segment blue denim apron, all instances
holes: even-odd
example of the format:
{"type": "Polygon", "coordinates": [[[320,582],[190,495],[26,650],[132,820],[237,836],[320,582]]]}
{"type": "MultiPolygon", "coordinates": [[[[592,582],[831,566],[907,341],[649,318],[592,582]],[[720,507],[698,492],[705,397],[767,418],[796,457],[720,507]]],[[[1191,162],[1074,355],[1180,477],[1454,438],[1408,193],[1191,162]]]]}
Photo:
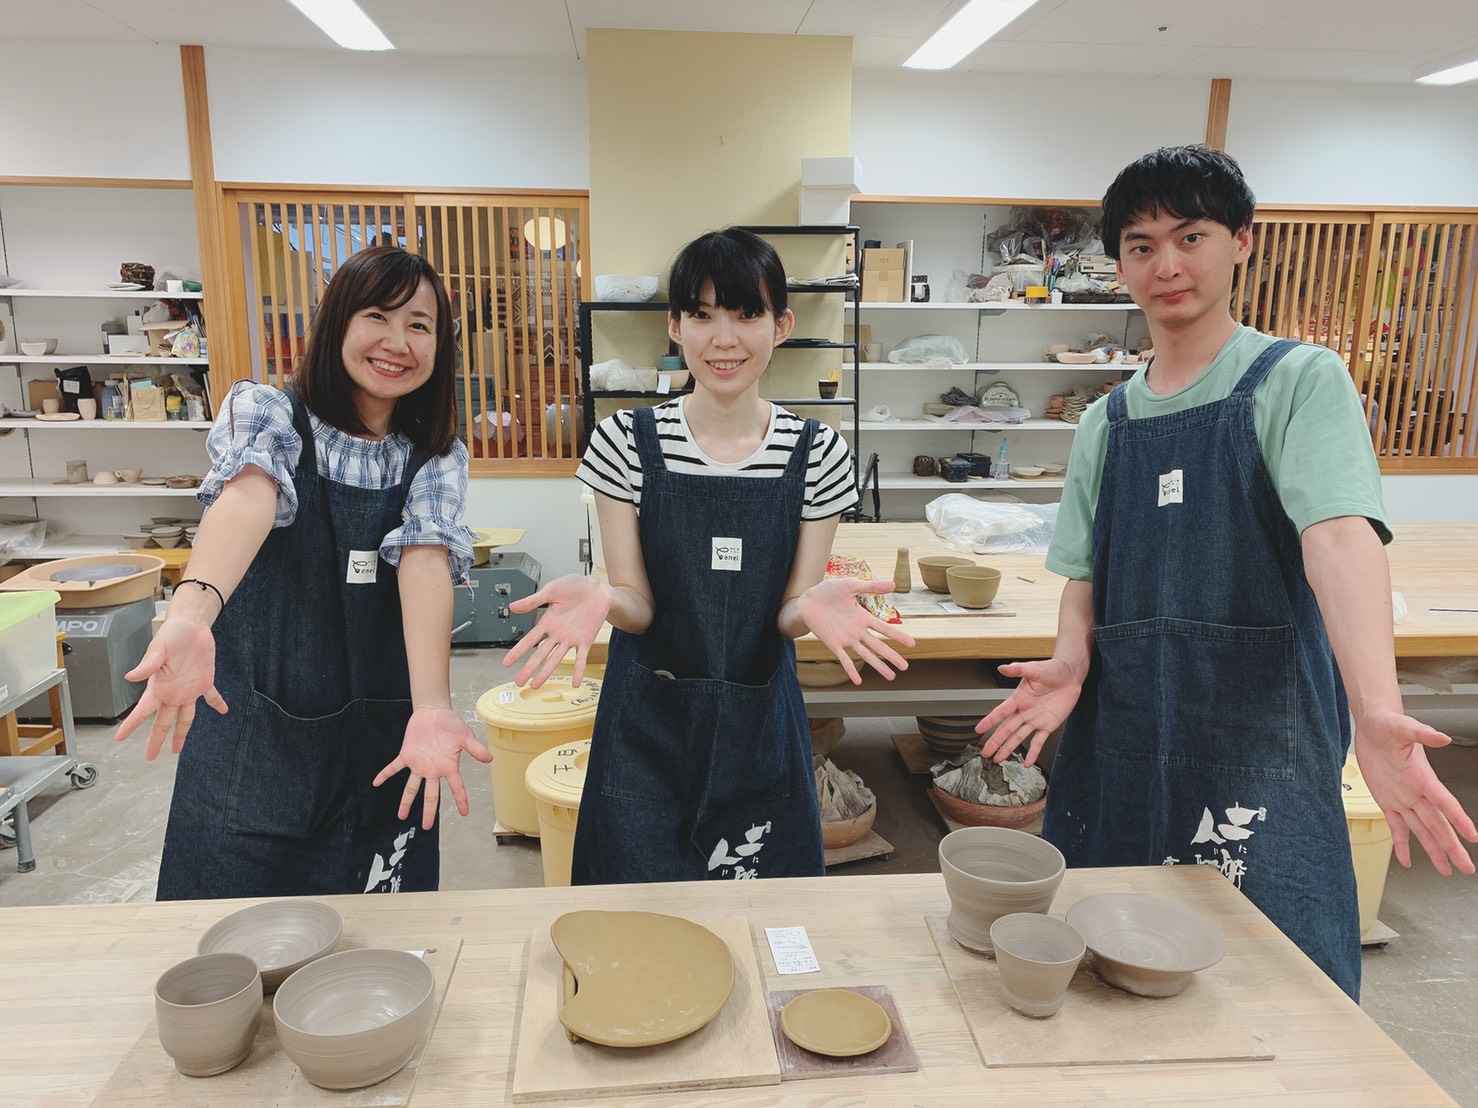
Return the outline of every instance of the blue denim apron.
{"type": "Polygon", "coordinates": [[[1295,342],[1276,341],[1251,364],[1227,399],[1173,414],[1130,420],[1121,388],[1108,396],[1109,440],[1093,534],[1094,659],[1083,694],[1067,724],[1053,768],[1043,832],[1075,867],[1190,863],[1216,866],[1351,997],[1359,999],[1360,959],[1356,889],[1340,782],[1351,733],[1346,699],[1316,601],[1305,575],[1299,535],[1284,511],[1262,455],[1253,420],[1254,390],[1295,342]]]}
{"type": "Polygon", "coordinates": [[[439,832],[422,830],[420,796],[406,822],[396,817],[408,770],[374,789],[372,779],[400,750],[411,707],[396,571],[377,557],[381,540],[400,523],[408,488],[425,455],[412,456],[397,486],[364,490],[320,477],[307,412],[289,391],[302,449],[294,480],[299,509],[293,525],[273,529],[214,625],[217,648],[216,684],[231,710],[222,716],[201,702],[179,761],[159,876],[158,900],[435,890],[439,880],[439,832]],[[373,583],[350,583],[350,577],[367,575],[366,562],[376,571],[373,583]]]}
{"type": "Polygon", "coordinates": [[[808,727],[796,671],[794,646],[775,625],[797,547],[814,420],[808,420],[782,477],[772,478],[678,474],[666,468],[651,409],[635,410],[635,439],[643,474],[638,533],[655,604],[654,623],[640,636],[613,631],[573,850],[572,883],[584,884],[822,875],[824,862],[808,727]]]}

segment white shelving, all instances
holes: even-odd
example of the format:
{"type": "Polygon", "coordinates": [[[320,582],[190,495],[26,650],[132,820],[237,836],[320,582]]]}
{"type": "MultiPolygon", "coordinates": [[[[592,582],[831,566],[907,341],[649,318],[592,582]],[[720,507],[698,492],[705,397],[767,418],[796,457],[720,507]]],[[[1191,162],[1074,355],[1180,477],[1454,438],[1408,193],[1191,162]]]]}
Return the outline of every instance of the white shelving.
{"type": "Polygon", "coordinates": [[[931,302],[863,302],[860,307],[864,312],[896,310],[923,311],[967,311],[991,313],[1018,312],[1042,313],[1095,311],[1102,312],[1119,312],[1137,310],[1137,306],[1130,302],[1118,303],[1054,304],[1029,304],[1023,301],[963,302],[931,302]]]}
{"type": "Polygon", "coordinates": [[[126,498],[195,497],[196,488],[174,489],[163,486],[118,483],[99,486],[93,483],[73,484],[48,478],[0,478],[0,497],[57,498],[89,497],[99,501],[126,498]]]}
{"type": "Polygon", "coordinates": [[[1010,433],[1020,431],[1038,431],[1075,432],[1077,425],[1054,419],[1029,419],[1015,424],[995,424],[947,422],[940,418],[925,416],[908,420],[900,418],[887,422],[875,422],[864,418],[860,426],[860,431],[920,432],[1010,433]]]}
{"type": "Polygon", "coordinates": [[[922,477],[909,473],[879,472],[879,485],[880,489],[907,490],[926,490],[940,494],[953,491],[968,491],[980,489],[1019,491],[1028,491],[1034,488],[1055,489],[1059,490],[1066,486],[1063,478],[1016,478],[1001,480],[979,477],[970,477],[965,483],[947,481],[940,477],[922,477]]]}
{"type": "Polygon", "coordinates": [[[1063,364],[1044,362],[968,362],[945,364],[873,362],[863,362],[859,368],[863,371],[900,372],[916,371],[934,373],[951,371],[989,373],[1028,372],[1080,373],[1098,369],[1109,371],[1116,367],[1113,363],[1063,364]]]}
{"type": "Polygon", "coordinates": [[[201,366],[209,364],[207,358],[125,356],[119,355],[84,353],[55,353],[50,355],[0,354],[0,364],[14,364],[75,365],[79,363],[91,365],[176,365],[201,366]]]}
{"type": "Polygon", "coordinates": [[[204,292],[166,292],[155,290],[110,290],[106,289],[66,290],[20,288],[0,288],[0,298],[36,298],[59,299],[89,298],[110,299],[148,299],[203,300],[204,292]]]}
{"type": "Polygon", "coordinates": [[[208,431],[213,425],[211,421],[130,421],[97,419],[93,420],[43,420],[35,418],[7,417],[0,421],[0,433],[21,429],[42,431],[93,432],[97,431],[154,432],[173,430],[208,431]]]}

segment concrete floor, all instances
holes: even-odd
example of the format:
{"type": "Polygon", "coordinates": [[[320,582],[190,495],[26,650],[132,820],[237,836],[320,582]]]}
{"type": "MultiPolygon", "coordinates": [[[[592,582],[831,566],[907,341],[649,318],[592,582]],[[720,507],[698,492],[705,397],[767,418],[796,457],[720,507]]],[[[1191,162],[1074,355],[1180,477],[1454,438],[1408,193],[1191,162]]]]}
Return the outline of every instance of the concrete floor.
{"type": "MultiPolygon", "coordinates": [[[[1379,918],[1400,937],[1364,954],[1364,1009],[1461,1104],[1478,1108],[1478,1052],[1474,1052],[1474,1014],[1478,1012],[1478,944],[1478,878],[1441,878],[1424,860],[1408,871],[1392,865],[1379,918]]],[[[115,902],[152,899],[173,775],[172,758],[146,763],[140,741],[113,743],[111,722],[83,721],[78,726],[78,755],[99,767],[98,784],[81,793],[59,784],[30,804],[37,869],[27,875],[15,872],[13,851],[0,852],[0,906],[115,902]]],[[[880,798],[875,830],[893,845],[892,856],[847,864],[843,873],[937,872],[937,844],[945,830],[917,778],[909,778],[889,739],[890,733],[915,730],[912,719],[854,718],[832,756],[839,766],[857,771],[880,798]]],[[[534,886],[543,883],[538,842],[520,839],[496,844],[492,837],[491,779],[488,771],[464,758],[472,810],[465,820],[452,813],[443,826],[443,889],[534,886]]],[[[457,649],[452,666],[455,705],[476,727],[474,703],[484,691],[511,678],[497,649],[457,649]]],[[[1432,762],[1470,812],[1478,812],[1478,747],[1456,745],[1433,753],[1432,762]]],[[[1432,712],[1422,716],[1453,735],[1478,736],[1478,713],[1432,712]]]]}

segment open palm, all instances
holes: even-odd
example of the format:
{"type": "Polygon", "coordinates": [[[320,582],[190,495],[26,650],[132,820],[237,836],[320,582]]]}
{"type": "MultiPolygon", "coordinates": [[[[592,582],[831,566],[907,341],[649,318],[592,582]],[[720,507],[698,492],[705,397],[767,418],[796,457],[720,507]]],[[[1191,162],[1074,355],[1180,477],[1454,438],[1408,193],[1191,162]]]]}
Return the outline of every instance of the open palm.
{"type": "Polygon", "coordinates": [[[990,733],[990,738],[982,744],[982,756],[1002,762],[1024,742],[1030,744],[1024,761],[1029,765],[1033,764],[1048,736],[1066,721],[1081,694],[1081,682],[1071,666],[1054,658],[1043,661],[1009,663],[998,667],[1003,676],[1020,678],[1020,682],[1011,695],[978,723],[975,730],[982,735],[990,733]]]}

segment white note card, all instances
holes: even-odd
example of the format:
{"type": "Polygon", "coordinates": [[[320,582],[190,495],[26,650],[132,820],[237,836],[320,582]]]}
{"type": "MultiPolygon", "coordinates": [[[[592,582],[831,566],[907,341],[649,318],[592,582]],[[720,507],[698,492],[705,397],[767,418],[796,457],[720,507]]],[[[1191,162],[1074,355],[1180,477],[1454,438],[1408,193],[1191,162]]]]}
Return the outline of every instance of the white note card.
{"type": "Polygon", "coordinates": [[[820,968],[804,926],[764,928],[778,974],[788,974],[818,972],[820,968]]]}

